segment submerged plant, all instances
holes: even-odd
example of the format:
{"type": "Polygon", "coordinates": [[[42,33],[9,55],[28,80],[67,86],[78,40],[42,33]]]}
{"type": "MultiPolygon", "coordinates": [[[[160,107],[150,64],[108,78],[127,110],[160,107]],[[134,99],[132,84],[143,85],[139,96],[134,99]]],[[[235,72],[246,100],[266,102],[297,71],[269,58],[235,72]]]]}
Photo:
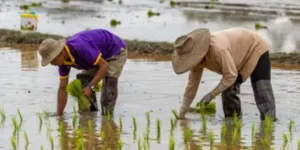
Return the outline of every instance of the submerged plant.
{"type": "Polygon", "coordinates": [[[161,131],[160,126],[160,120],[158,118],[156,123],[157,125],[157,141],[160,142],[160,133],[161,135],[160,129],[161,131]]]}
{"type": "Polygon", "coordinates": [[[81,81],[78,79],[73,80],[71,83],[68,84],[67,89],[68,94],[74,97],[75,101],[78,103],[79,109],[80,111],[84,111],[89,109],[90,105],[90,103],[87,97],[84,95],[82,90],[83,88],[81,81]]]}

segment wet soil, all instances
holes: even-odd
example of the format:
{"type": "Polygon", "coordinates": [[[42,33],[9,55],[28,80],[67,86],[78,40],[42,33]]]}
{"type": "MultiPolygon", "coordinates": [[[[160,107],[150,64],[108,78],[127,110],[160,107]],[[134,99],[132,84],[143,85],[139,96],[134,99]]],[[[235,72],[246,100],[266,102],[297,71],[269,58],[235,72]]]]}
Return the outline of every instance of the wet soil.
{"type": "MultiPolygon", "coordinates": [[[[50,134],[54,140],[54,149],[64,150],[76,148],[76,130],[82,128],[85,149],[104,149],[104,145],[113,149],[117,149],[118,141],[123,141],[123,149],[133,150],[138,148],[138,139],[140,139],[142,150],[147,126],[145,112],[150,112],[150,137],[149,141],[150,149],[168,149],[171,125],[170,118],[175,118],[171,112],[172,108],[178,110],[181,104],[182,96],[187,79],[187,74],[178,76],[173,72],[170,61],[159,56],[152,58],[133,56],[128,60],[119,81],[119,95],[113,120],[108,120],[101,116],[99,112],[77,114],[78,118],[74,128],[72,119],[74,103],[70,96],[64,117],[49,116],[51,117],[44,117],[40,133],[38,113],[42,113],[46,110],[51,114],[56,110],[56,92],[58,84],[57,68],[50,66],[41,68],[38,62],[40,58],[36,51],[11,48],[0,48],[1,61],[0,66],[3,70],[0,75],[1,98],[0,103],[6,114],[6,119],[0,128],[0,149],[11,149],[10,139],[13,135],[14,127],[10,117],[15,116],[18,123],[20,122],[17,112],[18,108],[23,116],[23,120],[17,140],[19,149],[26,149],[23,131],[27,132],[29,140],[27,148],[31,150],[40,149],[41,144],[46,149],[51,149],[49,138],[50,134]],[[161,120],[161,133],[160,142],[156,140],[156,119],[161,120]],[[136,117],[137,127],[136,133],[133,132],[133,124],[132,117],[136,117]],[[122,117],[122,132],[120,132],[119,117],[122,117]],[[64,128],[63,132],[59,132],[59,122],[64,128]],[[101,134],[105,133],[105,138],[101,138],[101,134]]],[[[250,82],[246,81],[241,87],[241,94],[243,114],[241,136],[237,141],[241,147],[230,147],[233,128],[231,121],[225,121],[224,118],[220,96],[215,99],[217,110],[217,114],[207,116],[207,130],[206,135],[202,129],[202,120],[199,114],[187,114],[188,120],[184,121],[177,121],[173,134],[176,149],[195,150],[199,148],[199,137],[204,150],[210,148],[210,132],[214,131],[214,149],[250,149],[265,149],[259,138],[252,144],[251,139],[251,124],[255,122],[258,137],[263,134],[259,128],[260,124],[259,113],[255,104],[250,82]],[[220,129],[222,123],[227,123],[226,141],[227,147],[220,143],[220,129]],[[184,145],[184,132],[188,128],[192,130],[192,138],[184,145]]],[[[272,132],[271,145],[277,149],[281,149],[283,145],[282,133],[290,136],[288,125],[290,120],[296,121],[292,130],[292,137],[286,149],[296,149],[300,131],[299,125],[300,119],[299,115],[300,110],[299,71],[272,69],[272,83],[275,95],[278,119],[272,132]]],[[[207,92],[216,86],[222,77],[205,69],[203,79],[193,105],[207,92]]],[[[72,81],[78,70],[72,69],[70,77],[72,81]]]]}

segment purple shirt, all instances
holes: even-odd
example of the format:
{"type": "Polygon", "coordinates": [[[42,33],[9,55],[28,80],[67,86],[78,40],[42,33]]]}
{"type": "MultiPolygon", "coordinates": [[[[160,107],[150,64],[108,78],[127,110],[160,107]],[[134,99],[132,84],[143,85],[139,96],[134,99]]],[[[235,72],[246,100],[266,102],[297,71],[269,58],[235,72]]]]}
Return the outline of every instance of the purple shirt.
{"type": "Polygon", "coordinates": [[[66,40],[65,48],[70,58],[69,63],[67,60],[63,65],[59,66],[59,74],[62,78],[66,78],[69,74],[71,67],[86,70],[91,69],[97,67],[100,58],[106,59],[118,54],[121,52],[121,48],[126,48],[126,44],[119,37],[108,31],[103,29],[92,29],[94,30],[83,31],[76,34],[66,40]]]}

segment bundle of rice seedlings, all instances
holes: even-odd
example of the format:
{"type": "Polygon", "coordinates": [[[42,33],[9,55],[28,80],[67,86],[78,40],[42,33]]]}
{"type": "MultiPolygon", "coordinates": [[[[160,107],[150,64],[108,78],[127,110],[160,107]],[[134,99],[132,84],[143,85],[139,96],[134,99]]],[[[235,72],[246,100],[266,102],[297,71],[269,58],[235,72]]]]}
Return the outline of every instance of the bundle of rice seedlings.
{"type": "Polygon", "coordinates": [[[90,103],[87,97],[85,95],[84,97],[83,91],[83,87],[81,81],[77,79],[74,79],[73,81],[68,84],[67,89],[68,94],[74,97],[74,99],[78,104],[79,110],[82,111],[88,111],[90,108],[90,103]]]}
{"type": "Polygon", "coordinates": [[[192,108],[193,113],[194,112],[203,113],[213,114],[211,113],[216,113],[216,103],[214,102],[212,102],[206,105],[205,104],[201,104],[199,105],[201,106],[192,108]]]}

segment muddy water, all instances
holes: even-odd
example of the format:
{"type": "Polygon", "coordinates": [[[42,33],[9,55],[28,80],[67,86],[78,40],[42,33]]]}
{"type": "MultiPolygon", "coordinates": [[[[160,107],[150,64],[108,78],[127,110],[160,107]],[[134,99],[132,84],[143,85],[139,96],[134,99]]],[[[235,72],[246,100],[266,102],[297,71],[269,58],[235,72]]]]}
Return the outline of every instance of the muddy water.
{"type": "MultiPolygon", "coordinates": [[[[141,145],[143,149],[143,139],[146,129],[146,119],[144,113],[150,111],[151,124],[150,127],[150,149],[168,149],[170,130],[170,118],[174,118],[171,109],[178,109],[186,82],[187,74],[180,76],[176,76],[172,71],[170,62],[164,58],[144,59],[133,57],[133,59],[129,59],[120,78],[119,89],[119,98],[116,106],[115,117],[112,121],[105,120],[99,113],[92,113],[78,114],[77,126],[83,127],[85,149],[101,149],[105,143],[99,138],[102,131],[106,137],[106,145],[112,149],[116,149],[118,140],[123,141],[123,149],[133,150],[138,148],[138,144],[137,140],[141,137],[141,145]],[[156,119],[161,119],[161,139],[159,144],[156,140],[156,119]],[[133,133],[133,128],[132,117],[136,117],[137,125],[136,137],[133,133]],[[119,117],[122,116],[122,134],[119,133],[120,128],[119,117]],[[93,132],[89,130],[89,121],[91,121],[93,132]]],[[[21,121],[16,113],[18,108],[22,114],[23,120],[19,134],[19,148],[24,149],[25,143],[23,131],[26,131],[30,142],[27,148],[31,150],[39,149],[42,144],[45,150],[52,148],[49,139],[50,134],[54,140],[54,149],[74,149],[76,145],[74,129],[72,122],[73,102],[70,97],[64,117],[60,118],[53,116],[43,119],[43,124],[40,132],[38,113],[47,110],[51,113],[55,112],[56,100],[56,91],[58,82],[58,78],[56,68],[51,66],[43,68],[39,65],[39,57],[36,51],[27,51],[25,52],[14,49],[6,48],[0,48],[0,55],[1,58],[0,65],[1,70],[0,77],[1,98],[0,103],[6,114],[6,121],[0,128],[0,149],[6,150],[11,148],[10,139],[13,134],[13,127],[11,117],[16,115],[17,121],[21,121]],[[64,129],[63,136],[58,131],[58,123],[63,122],[64,129]]],[[[273,133],[272,144],[277,149],[281,149],[283,143],[282,136],[283,132],[289,135],[288,126],[290,119],[295,121],[292,140],[286,149],[296,149],[300,131],[299,125],[300,121],[299,112],[300,104],[299,100],[300,94],[299,90],[300,74],[298,71],[287,71],[275,69],[272,72],[274,91],[276,96],[277,112],[279,120],[275,125],[275,130],[273,133]]],[[[205,136],[202,132],[202,121],[199,115],[193,114],[188,114],[189,121],[178,121],[173,134],[175,141],[176,149],[196,149],[199,145],[199,137],[202,137],[202,144],[205,149],[209,149],[209,135],[205,136]],[[193,132],[193,140],[188,142],[187,146],[184,145],[183,132],[189,126],[193,132]]],[[[243,124],[240,143],[244,149],[251,149],[251,124],[254,122],[259,128],[260,122],[257,109],[254,103],[251,87],[248,80],[241,88],[241,95],[243,111],[243,124]]],[[[216,150],[220,147],[220,126],[224,122],[220,96],[216,98],[217,108],[217,113],[213,116],[208,116],[207,132],[214,131],[214,141],[216,150]]],[[[221,77],[211,72],[206,71],[201,85],[195,100],[198,100],[216,85],[221,77]]],[[[231,138],[232,126],[228,125],[228,130],[227,143],[231,144],[231,138]]],[[[72,69],[71,74],[71,79],[73,79],[78,71],[72,69]]],[[[256,144],[261,146],[257,149],[263,149],[259,140],[256,144]]]]}
{"type": "MultiPolygon", "coordinates": [[[[123,0],[123,4],[119,5],[117,0],[111,2],[104,0],[71,0],[69,4],[64,5],[58,0],[50,0],[46,1],[38,0],[34,0],[37,2],[43,2],[43,6],[39,8],[31,8],[39,14],[38,32],[59,34],[65,36],[74,34],[76,32],[90,28],[106,28],[126,39],[133,39],[157,41],[166,41],[173,42],[179,35],[184,34],[196,28],[202,27],[206,27],[213,31],[234,27],[242,27],[254,30],[254,24],[259,21],[270,29],[268,30],[261,30],[257,32],[268,40],[273,47],[271,51],[288,51],[300,50],[299,40],[299,1],[295,0],[287,1],[280,1],[276,0],[268,1],[244,0],[243,1],[231,0],[220,1],[221,5],[217,4],[215,9],[209,10],[202,8],[206,5],[190,4],[189,0],[184,0],[183,6],[171,8],[168,1],[158,0],[123,0]],[[114,28],[110,26],[110,19],[117,19],[122,23],[114,28]],[[147,17],[147,12],[150,10],[160,13],[160,16],[147,17]],[[244,4],[255,5],[254,6],[239,6],[244,4]],[[291,16],[287,11],[292,12],[291,16]],[[61,10],[62,6],[65,9],[61,10]]],[[[18,13],[22,11],[19,9],[20,1],[14,0],[5,0],[0,2],[0,28],[19,29],[20,19],[18,13]]],[[[197,0],[196,2],[209,2],[207,1],[197,0]]]]}

